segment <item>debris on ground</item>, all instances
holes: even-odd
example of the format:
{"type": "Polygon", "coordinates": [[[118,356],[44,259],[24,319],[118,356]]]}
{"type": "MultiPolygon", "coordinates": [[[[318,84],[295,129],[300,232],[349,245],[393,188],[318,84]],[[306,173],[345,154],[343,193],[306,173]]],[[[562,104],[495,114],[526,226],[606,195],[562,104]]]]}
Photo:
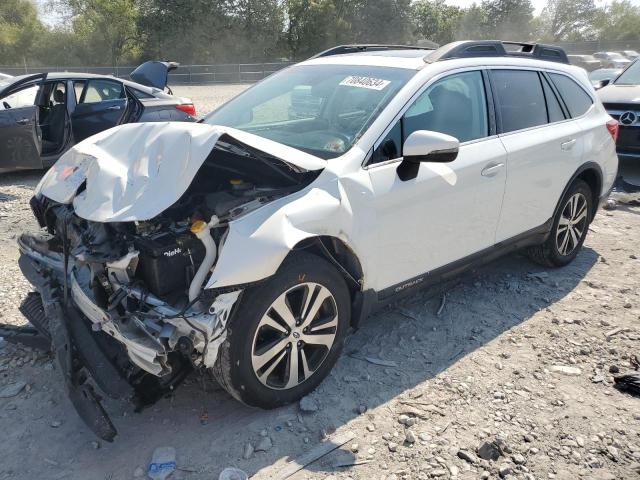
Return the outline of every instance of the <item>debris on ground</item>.
{"type": "Polygon", "coordinates": [[[237,468],[227,467],[219,474],[218,480],[248,480],[248,476],[246,472],[237,468]]]}
{"type": "Polygon", "coordinates": [[[153,480],[165,480],[175,471],[177,466],[176,461],[176,451],[174,447],[159,447],[154,450],[147,471],[147,476],[153,480]]]}

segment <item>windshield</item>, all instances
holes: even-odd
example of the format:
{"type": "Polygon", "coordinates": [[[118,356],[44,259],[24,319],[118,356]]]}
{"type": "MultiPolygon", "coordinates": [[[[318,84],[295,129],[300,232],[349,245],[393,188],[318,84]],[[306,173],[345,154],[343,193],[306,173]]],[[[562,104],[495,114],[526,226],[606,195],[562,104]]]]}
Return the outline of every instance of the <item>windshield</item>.
{"type": "Polygon", "coordinates": [[[417,72],[413,70],[385,67],[341,65],[304,65],[292,67],[277,73],[254,86],[207,116],[203,121],[208,124],[233,127],[307,152],[326,159],[338,157],[350,149],[399,90],[417,72]]]}
{"type": "Polygon", "coordinates": [[[616,79],[614,83],[618,85],[640,85],[640,62],[637,61],[632,64],[616,79]]]}
{"type": "Polygon", "coordinates": [[[619,53],[612,52],[608,54],[608,55],[610,59],[619,59],[626,60],[626,58],[622,55],[619,53]]]}

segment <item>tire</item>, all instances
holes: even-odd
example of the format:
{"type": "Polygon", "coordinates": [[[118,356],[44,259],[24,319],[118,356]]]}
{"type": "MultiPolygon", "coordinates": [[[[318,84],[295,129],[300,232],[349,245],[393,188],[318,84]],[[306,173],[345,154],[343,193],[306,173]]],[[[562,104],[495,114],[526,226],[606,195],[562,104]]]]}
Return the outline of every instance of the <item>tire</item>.
{"type": "Polygon", "coordinates": [[[317,256],[306,253],[295,253],[286,260],[275,275],[243,292],[227,327],[227,338],[220,347],[217,360],[212,370],[217,382],[234,397],[247,405],[268,409],[294,402],[315,389],[331,370],[341,352],[350,322],[350,294],[344,279],[330,263],[317,256]],[[297,378],[290,373],[297,370],[297,378]]]}
{"type": "Polygon", "coordinates": [[[550,267],[562,267],[572,262],[581,249],[585,239],[592,219],[593,205],[593,194],[588,184],[581,179],[577,179],[562,198],[557,212],[554,218],[550,234],[544,243],[529,248],[527,252],[530,258],[537,263],[550,267]]]}

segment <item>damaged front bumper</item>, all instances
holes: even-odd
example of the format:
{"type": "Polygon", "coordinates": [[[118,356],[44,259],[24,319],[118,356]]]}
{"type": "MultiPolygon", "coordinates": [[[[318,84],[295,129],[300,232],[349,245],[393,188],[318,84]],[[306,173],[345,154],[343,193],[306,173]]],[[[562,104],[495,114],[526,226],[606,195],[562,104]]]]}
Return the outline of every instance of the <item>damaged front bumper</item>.
{"type": "Polygon", "coordinates": [[[210,368],[216,360],[218,349],[226,337],[226,325],[231,309],[240,295],[240,290],[223,293],[217,296],[206,312],[178,311],[158,298],[132,288],[123,288],[123,294],[148,303],[165,318],[159,332],[153,333],[142,321],[122,322],[112,313],[98,306],[87,283],[86,276],[75,267],[69,267],[65,275],[65,259],[58,253],[47,250],[46,245],[36,237],[23,234],[18,242],[21,253],[19,265],[24,275],[39,294],[42,308],[29,311],[42,311],[41,315],[28,315],[30,321],[51,343],[64,378],[66,391],[79,416],[99,438],[112,442],[117,432],[101,403],[103,395],[113,399],[131,401],[139,409],[156,401],[177,386],[194,367],[210,368]]]}

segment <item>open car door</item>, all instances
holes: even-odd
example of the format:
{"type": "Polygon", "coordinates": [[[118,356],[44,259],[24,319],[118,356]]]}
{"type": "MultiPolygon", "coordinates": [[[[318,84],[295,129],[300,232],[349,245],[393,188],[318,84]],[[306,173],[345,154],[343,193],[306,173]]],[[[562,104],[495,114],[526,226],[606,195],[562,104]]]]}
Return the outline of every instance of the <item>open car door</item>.
{"type": "Polygon", "coordinates": [[[75,144],[90,136],[108,129],[120,124],[126,112],[128,101],[124,86],[119,80],[107,78],[92,78],[85,81],[71,117],[73,136],[75,144]]]}
{"type": "Polygon", "coordinates": [[[39,97],[42,92],[42,86],[47,74],[43,73],[19,77],[13,82],[0,84],[0,172],[21,169],[34,169],[43,168],[40,156],[41,148],[41,134],[39,124],[39,97]]]}

